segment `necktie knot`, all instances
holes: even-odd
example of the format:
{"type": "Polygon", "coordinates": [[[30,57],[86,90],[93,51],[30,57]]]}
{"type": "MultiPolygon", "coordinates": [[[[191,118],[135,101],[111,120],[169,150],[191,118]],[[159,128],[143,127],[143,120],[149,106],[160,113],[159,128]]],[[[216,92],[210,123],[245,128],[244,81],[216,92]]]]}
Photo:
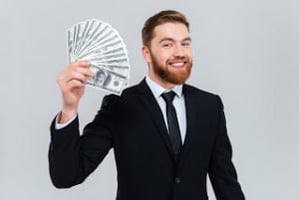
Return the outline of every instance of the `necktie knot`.
{"type": "Polygon", "coordinates": [[[171,91],[164,93],[161,95],[163,99],[164,99],[167,104],[171,103],[169,104],[171,104],[175,96],[175,92],[174,91],[171,91]]]}

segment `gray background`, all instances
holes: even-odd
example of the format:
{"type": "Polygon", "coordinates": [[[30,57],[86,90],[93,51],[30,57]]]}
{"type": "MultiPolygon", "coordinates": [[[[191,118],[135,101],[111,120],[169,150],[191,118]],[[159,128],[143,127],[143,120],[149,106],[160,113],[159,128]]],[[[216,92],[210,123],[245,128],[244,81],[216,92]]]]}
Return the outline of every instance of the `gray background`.
{"type": "MultiPolygon", "coordinates": [[[[296,199],[298,186],[299,143],[298,128],[299,114],[298,71],[299,57],[299,4],[297,0],[241,0],[145,1],[130,0],[124,1],[64,1],[0,0],[0,20],[1,28],[0,35],[1,77],[0,92],[1,96],[0,113],[0,199],[56,199],[66,200],[93,199],[114,199],[116,188],[116,174],[113,156],[111,152],[95,172],[81,185],[65,190],[56,190],[49,180],[47,155],[49,140],[49,123],[59,110],[61,102],[60,92],[56,83],[56,77],[66,64],[66,43],[65,30],[74,23],[89,18],[97,18],[108,22],[119,31],[127,45],[131,62],[131,85],[139,82],[148,71],[140,50],[141,46],[140,31],[146,18],[162,9],[178,9],[186,14],[191,24],[195,65],[189,83],[201,88],[221,95],[224,102],[228,128],[234,151],[233,159],[237,168],[241,184],[248,200],[266,200],[296,199]]],[[[80,113],[81,127],[92,119],[100,105],[104,92],[89,88],[81,102],[80,113]]],[[[209,187],[210,199],[214,199],[211,188],[209,187]]]]}

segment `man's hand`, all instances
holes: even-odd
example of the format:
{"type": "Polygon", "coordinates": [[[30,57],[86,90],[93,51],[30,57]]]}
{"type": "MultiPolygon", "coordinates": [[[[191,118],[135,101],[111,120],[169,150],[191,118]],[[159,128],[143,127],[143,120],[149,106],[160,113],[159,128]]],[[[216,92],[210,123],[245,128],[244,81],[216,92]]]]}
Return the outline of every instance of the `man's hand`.
{"type": "Polygon", "coordinates": [[[79,61],[70,64],[59,74],[57,78],[57,82],[59,86],[62,93],[63,101],[62,110],[59,118],[58,119],[58,123],[64,123],[68,121],[74,116],[77,114],[80,99],[84,93],[86,82],[88,77],[90,77],[94,76],[94,74],[90,69],[90,63],[87,61],[79,61]]]}

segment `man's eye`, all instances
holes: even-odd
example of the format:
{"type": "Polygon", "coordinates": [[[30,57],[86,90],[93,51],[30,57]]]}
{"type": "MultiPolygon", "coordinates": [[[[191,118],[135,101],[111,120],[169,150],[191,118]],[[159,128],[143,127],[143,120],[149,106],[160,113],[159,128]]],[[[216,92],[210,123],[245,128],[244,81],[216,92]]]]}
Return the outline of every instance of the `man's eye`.
{"type": "Polygon", "coordinates": [[[172,47],[172,44],[170,43],[165,43],[163,44],[162,45],[162,46],[167,48],[172,47]]]}
{"type": "Polygon", "coordinates": [[[182,46],[186,47],[190,47],[191,46],[191,42],[184,42],[183,41],[182,46]]]}

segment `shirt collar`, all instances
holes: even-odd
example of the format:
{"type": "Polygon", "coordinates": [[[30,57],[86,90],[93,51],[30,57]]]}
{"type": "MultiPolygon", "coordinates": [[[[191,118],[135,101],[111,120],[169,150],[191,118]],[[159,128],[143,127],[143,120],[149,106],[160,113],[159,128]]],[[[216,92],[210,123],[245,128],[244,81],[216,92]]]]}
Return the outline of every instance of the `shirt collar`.
{"type": "Polygon", "coordinates": [[[147,84],[151,90],[153,94],[155,97],[156,98],[160,97],[162,93],[167,92],[171,90],[175,92],[178,97],[181,97],[183,95],[182,90],[183,86],[182,84],[178,85],[176,85],[171,89],[166,89],[161,86],[157,83],[151,79],[150,78],[149,76],[146,76],[146,80],[145,78],[147,84]]]}

